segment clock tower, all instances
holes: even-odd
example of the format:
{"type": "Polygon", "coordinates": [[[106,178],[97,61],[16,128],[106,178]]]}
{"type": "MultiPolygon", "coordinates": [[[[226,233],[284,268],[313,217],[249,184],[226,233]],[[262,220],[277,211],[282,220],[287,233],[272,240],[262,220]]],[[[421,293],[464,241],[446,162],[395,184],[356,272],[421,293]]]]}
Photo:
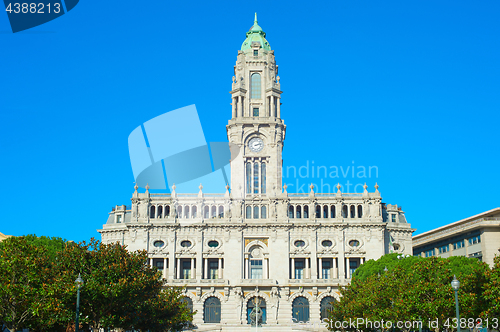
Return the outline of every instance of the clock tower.
{"type": "Polygon", "coordinates": [[[281,92],[278,71],[273,51],[265,38],[266,34],[258,24],[256,13],[254,23],[246,34],[246,38],[238,52],[237,61],[235,66],[231,93],[232,97],[232,117],[227,126],[227,134],[229,142],[235,146],[239,147],[239,151],[232,151],[231,162],[231,193],[234,198],[267,197],[275,196],[282,192],[282,152],[286,127],[281,117],[280,106],[280,98],[281,92]]]}

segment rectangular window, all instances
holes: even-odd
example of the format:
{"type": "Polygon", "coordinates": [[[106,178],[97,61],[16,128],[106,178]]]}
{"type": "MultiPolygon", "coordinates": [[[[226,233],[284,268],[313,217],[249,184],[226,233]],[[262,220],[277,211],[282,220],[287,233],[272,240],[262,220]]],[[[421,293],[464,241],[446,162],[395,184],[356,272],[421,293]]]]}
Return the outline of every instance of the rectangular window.
{"type": "Polygon", "coordinates": [[[396,215],[394,214],[391,215],[391,220],[392,222],[396,222],[396,215]]]}
{"type": "Polygon", "coordinates": [[[353,260],[351,259],[349,263],[350,273],[351,279],[352,277],[352,276],[355,271],[358,267],[358,262],[357,260],[353,260]]]}
{"type": "Polygon", "coordinates": [[[253,108],[253,115],[254,117],[258,117],[259,115],[259,108],[253,108]]]}
{"type": "Polygon", "coordinates": [[[440,254],[443,253],[445,253],[449,251],[449,245],[445,245],[445,246],[438,247],[440,248],[438,249],[440,254]]]}
{"type": "Polygon", "coordinates": [[[153,261],[153,266],[154,266],[160,270],[163,270],[164,268],[164,262],[163,258],[158,258],[160,259],[154,258],[153,261]]]}
{"type": "Polygon", "coordinates": [[[117,215],[117,223],[121,223],[122,219],[122,215],[117,215]]]}
{"type": "Polygon", "coordinates": [[[453,243],[453,249],[456,250],[461,248],[465,246],[465,242],[466,241],[463,240],[453,243]]]}
{"type": "Polygon", "coordinates": [[[427,250],[425,253],[425,257],[430,257],[435,255],[435,249],[430,249],[432,250],[427,250]]]}
{"type": "Polygon", "coordinates": [[[295,260],[295,279],[304,279],[304,260],[295,260]]]}
{"type": "Polygon", "coordinates": [[[252,260],[250,261],[251,269],[251,279],[262,279],[263,277],[262,260],[252,260]]]}
{"type": "Polygon", "coordinates": [[[209,279],[218,279],[218,261],[216,260],[209,260],[209,279]]]}
{"type": "Polygon", "coordinates": [[[254,56],[258,56],[258,50],[254,50],[253,52],[254,56]]]}
{"type": "Polygon", "coordinates": [[[476,244],[481,242],[481,240],[480,235],[478,235],[474,237],[468,239],[469,243],[469,245],[471,245],[476,244]]]}
{"type": "Polygon", "coordinates": [[[330,279],[330,275],[331,263],[329,260],[323,260],[322,263],[322,279],[330,279]]]}
{"type": "Polygon", "coordinates": [[[189,261],[183,261],[182,264],[182,279],[190,279],[191,277],[191,262],[189,261]]]}

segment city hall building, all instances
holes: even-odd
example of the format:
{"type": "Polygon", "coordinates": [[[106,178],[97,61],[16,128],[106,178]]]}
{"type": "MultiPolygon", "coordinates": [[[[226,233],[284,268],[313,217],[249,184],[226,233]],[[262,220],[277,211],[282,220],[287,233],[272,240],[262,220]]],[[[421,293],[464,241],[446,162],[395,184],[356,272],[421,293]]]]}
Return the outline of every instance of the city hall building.
{"type": "Polygon", "coordinates": [[[286,108],[281,108],[281,91],[275,54],[256,18],[237,55],[231,92],[232,104],[226,129],[229,142],[239,147],[240,153],[231,158],[231,179],[225,193],[217,194],[204,193],[202,185],[191,194],[176,193],[174,185],[170,193],[150,193],[147,186],[145,193],[139,193],[136,185],[131,206],[117,205],[100,231],[103,243],[119,242],[127,246],[129,250],[147,249],[150,264],[161,270],[168,286],[185,286],[185,300],[196,312],[193,323],[199,331],[248,331],[257,323],[269,331],[322,330],[320,323],[339,296],[339,287],[348,284],[354,271],[367,260],[376,259],[392,251],[412,255],[412,229],[400,207],[383,203],[377,186],[370,192],[365,184],[363,193],[342,193],[340,185],[334,193],[318,193],[313,186],[308,193],[289,193],[282,183],[282,154],[286,128],[283,118],[287,115],[286,108]]]}

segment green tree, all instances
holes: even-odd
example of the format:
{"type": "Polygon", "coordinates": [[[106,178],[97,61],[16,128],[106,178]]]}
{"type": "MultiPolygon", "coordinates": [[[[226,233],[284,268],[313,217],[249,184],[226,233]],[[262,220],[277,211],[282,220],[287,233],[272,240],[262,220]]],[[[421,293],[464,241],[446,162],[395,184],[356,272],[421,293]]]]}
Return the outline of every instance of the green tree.
{"type": "MultiPolygon", "coordinates": [[[[374,322],[391,321],[393,325],[398,321],[422,321],[424,327],[435,329],[443,329],[447,321],[453,323],[449,318],[455,317],[454,294],[450,284],[454,273],[461,282],[459,293],[461,308],[461,317],[478,317],[484,305],[481,286],[485,281],[485,273],[488,269],[487,265],[475,259],[463,257],[453,257],[446,259],[433,257],[429,258],[410,257],[399,259],[393,254],[381,258],[379,262],[370,261],[353,275],[352,284],[341,290],[341,298],[334,308],[330,318],[334,321],[346,321],[361,318],[374,322]],[[438,326],[428,325],[429,321],[434,321],[438,319],[438,326]],[[389,267],[386,273],[382,267],[389,267]]],[[[400,328],[407,331],[416,329],[414,325],[400,328]]],[[[359,326],[363,330],[369,330],[371,326],[359,326]]]]}
{"type": "Polygon", "coordinates": [[[156,331],[172,331],[179,330],[188,322],[192,321],[192,314],[185,304],[181,303],[181,288],[165,287],[158,270],[147,265],[147,255],[145,251],[129,252],[125,247],[118,244],[105,245],[93,239],[88,243],[75,244],[56,238],[37,238],[33,236],[9,238],[0,244],[0,320],[12,331],[27,327],[34,331],[64,331],[73,324],[76,304],[76,289],[75,280],[80,272],[85,283],[81,289],[80,321],[83,325],[97,328],[115,328],[156,331]]]}
{"type": "Polygon", "coordinates": [[[485,309],[482,314],[483,317],[491,319],[494,318],[500,319],[500,256],[496,256],[494,259],[494,265],[492,269],[486,272],[486,278],[487,280],[483,287],[484,291],[484,297],[486,302],[485,309]]]}

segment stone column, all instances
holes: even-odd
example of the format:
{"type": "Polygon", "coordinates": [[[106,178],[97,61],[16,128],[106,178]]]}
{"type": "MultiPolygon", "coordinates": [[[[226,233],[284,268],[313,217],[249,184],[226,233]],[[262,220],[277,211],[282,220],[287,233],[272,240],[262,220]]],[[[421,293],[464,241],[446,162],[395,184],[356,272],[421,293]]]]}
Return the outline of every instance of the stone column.
{"type": "Polygon", "coordinates": [[[270,98],[270,111],[272,115],[272,117],[276,117],[274,113],[275,108],[274,107],[274,103],[275,101],[274,96],[271,95],[270,98]]]}
{"type": "Polygon", "coordinates": [[[322,279],[322,259],[320,256],[319,261],[319,272],[318,279],[322,279]]]}
{"type": "Polygon", "coordinates": [[[305,279],[310,279],[309,261],[309,258],[306,257],[305,260],[305,279]]]}
{"type": "Polygon", "coordinates": [[[242,108],[242,98],[241,96],[237,96],[238,101],[237,104],[237,112],[240,113],[236,115],[239,116],[243,117],[242,108]]]}
{"type": "Polygon", "coordinates": [[[249,269],[249,261],[248,257],[245,257],[245,279],[250,279],[249,272],[250,272],[249,269]]]}
{"type": "Polygon", "coordinates": [[[360,260],[360,265],[363,264],[364,264],[364,257],[361,257],[360,260]]]}
{"type": "Polygon", "coordinates": [[[263,279],[269,279],[268,276],[267,259],[265,258],[263,258],[263,279]]]}
{"type": "Polygon", "coordinates": [[[208,258],[205,258],[204,261],[204,279],[209,279],[208,272],[208,258]]]}
{"type": "Polygon", "coordinates": [[[167,258],[164,258],[163,261],[163,278],[166,279],[167,279],[167,258]]]}
{"type": "Polygon", "coordinates": [[[332,260],[333,270],[333,278],[337,279],[338,277],[337,260],[338,259],[334,257],[332,260]]]}
{"type": "Polygon", "coordinates": [[[177,264],[176,279],[180,279],[180,267],[181,259],[179,258],[177,258],[177,264]]]}
{"type": "Polygon", "coordinates": [[[291,268],[292,266],[291,271],[291,279],[295,279],[295,262],[294,258],[291,258],[291,263],[292,261],[291,268]]]}
{"type": "Polygon", "coordinates": [[[350,273],[350,258],[346,258],[346,279],[350,279],[351,278],[350,273]]]}
{"type": "Polygon", "coordinates": [[[276,99],[277,105],[277,116],[278,118],[282,117],[280,115],[280,98],[278,98],[276,99]]]}
{"type": "Polygon", "coordinates": [[[195,259],[193,258],[191,258],[191,279],[195,279],[196,275],[195,274],[195,259]]]}
{"type": "Polygon", "coordinates": [[[236,101],[234,97],[232,99],[232,118],[235,118],[236,116],[236,101]]]}
{"type": "Polygon", "coordinates": [[[218,261],[218,279],[222,279],[222,258],[219,258],[218,261]]]}

